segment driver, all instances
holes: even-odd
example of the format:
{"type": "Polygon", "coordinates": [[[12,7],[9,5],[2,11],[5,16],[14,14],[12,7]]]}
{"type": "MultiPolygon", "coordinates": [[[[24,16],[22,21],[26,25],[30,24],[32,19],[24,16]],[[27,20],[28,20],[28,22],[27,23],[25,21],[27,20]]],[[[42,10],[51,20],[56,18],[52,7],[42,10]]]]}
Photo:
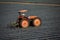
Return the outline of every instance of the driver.
{"type": "Polygon", "coordinates": [[[25,14],[24,13],[18,12],[19,14],[19,16],[25,16],[25,14]]]}
{"type": "Polygon", "coordinates": [[[18,12],[20,16],[25,16],[24,12],[27,12],[29,10],[19,10],[19,12],[18,12]]]}

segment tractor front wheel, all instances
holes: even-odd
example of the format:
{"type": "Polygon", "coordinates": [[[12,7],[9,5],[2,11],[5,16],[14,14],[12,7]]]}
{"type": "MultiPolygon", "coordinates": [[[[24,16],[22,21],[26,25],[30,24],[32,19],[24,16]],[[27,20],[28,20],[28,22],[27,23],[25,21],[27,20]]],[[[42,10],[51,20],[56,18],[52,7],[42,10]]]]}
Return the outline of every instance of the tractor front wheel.
{"type": "Polygon", "coordinates": [[[40,18],[36,18],[34,19],[33,20],[33,25],[37,27],[41,25],[41,19],[40,18]]]}

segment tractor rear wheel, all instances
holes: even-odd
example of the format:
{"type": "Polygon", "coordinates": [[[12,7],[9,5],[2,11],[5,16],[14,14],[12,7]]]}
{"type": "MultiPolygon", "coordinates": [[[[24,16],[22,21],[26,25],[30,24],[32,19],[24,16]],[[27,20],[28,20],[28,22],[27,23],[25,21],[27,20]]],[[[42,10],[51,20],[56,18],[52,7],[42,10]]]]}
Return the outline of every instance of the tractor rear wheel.
{"type": "Polygon", "coordinates": [[[29,24],[28,20],[24,19],[25,20],[21,20],[20,24],[22,28],[26,28],[30,25],[29,24]]]}
{"type": "Polygon", "coordinates": [[[33,20],[33,25],[37,27],[41,25],[41,19],[40,18],[36,18],[34,19],[33,20]]]}

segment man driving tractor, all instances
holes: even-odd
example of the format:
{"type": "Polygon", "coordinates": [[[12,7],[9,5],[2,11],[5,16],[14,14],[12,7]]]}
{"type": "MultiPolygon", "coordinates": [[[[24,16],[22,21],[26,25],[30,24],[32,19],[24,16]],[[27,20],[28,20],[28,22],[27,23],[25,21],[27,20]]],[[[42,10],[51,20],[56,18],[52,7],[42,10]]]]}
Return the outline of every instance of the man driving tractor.
{"type": "Polygon", "coordinates": [[[24,12],[27,12],[29,10],[19,10],[18,12],[20,16],[25,16],[24,12]]]}

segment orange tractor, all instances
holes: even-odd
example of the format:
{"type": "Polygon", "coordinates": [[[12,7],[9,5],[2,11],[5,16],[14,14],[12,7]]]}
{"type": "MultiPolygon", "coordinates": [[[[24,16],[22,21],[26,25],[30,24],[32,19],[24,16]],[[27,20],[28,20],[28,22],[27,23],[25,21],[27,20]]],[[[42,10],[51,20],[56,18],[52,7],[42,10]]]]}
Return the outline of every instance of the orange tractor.
{"type": "Polygon", "coordinates": [[[35,16],[27,16],[29,17],[25,16],[24,12],[27,12],[29,10],[21,10],[17,13],[19,13],[18,20],[15,22],[19,25],[17,25],[18,27],[27,28],[29,26],[33,26],[37,27],[41,25],[41,19],[39,17],[35,16]]]}

